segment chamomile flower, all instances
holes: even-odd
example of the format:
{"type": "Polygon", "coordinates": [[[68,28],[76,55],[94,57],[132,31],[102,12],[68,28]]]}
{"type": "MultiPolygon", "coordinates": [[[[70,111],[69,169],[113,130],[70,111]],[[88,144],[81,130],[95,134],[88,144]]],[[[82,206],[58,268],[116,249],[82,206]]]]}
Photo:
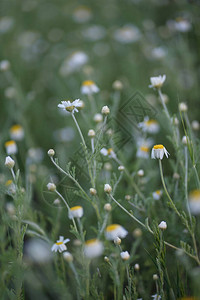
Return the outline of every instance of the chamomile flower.
{"type": "Polygon", "coordinates": [[[68,215],[69,219],[76,218],[81,218],[83,215],[83,210],[82,206],[73,206],[75,207],[71,207],[69,212],[68,215]]]}
{"type": "Polygon", "coordinates": [[[8,155],[16,154],[18,150],[17,147],[17,146],[14,140],[9,140],[11,141],[7,141],[5,144],[6,151],[8,155]]]}
{"type": "Polygon", "coordinates": [[[68,100],[69,101],[61,101],[61,104],[58,105],[58,107],[71,113],[78,112],[78,108],[82,107],[81,106],[80,99],[77,99],[73,101],[72,102],[68,100]]]}
{"type": "Polygon", "coordinates": [[[155,200],[160,200],[161,197],[163,193],[162,190],[157,190],[152,193],[154,201],[155,200]]]}
{"type": "Polygon", "coordinates": [[[16,192],[16,186],[12,180],[8,180],[8,182],[7,180],[5,184],[7,191],[7,193],[10,194],[15,194],[16,192]]]}
{"type": "Polygon", "coordinates": [[[196,190],[191,191],[189,195],[189,204],[190,210],[192,214],[196,215],[200,214],[200,189],[196,189],[196,190]]]}
{"type": "Polygon", "coordinates": [[[110,158],[116,158],[116,155],[112,148],[106,149],[107,148],[102,148],[100,151],[100,153],[104,156],[108,156],[110,158]]]}
{"type": "Polygon", "coordinates": [[[96,93],[100,92],[99,91],[99,89],[97,85],[91,80],[86,80],[88,81],[84,81],[82,84],[81,89],[81,93],[83,94],[90,95],[96,93]]]}
{"type": "Polygon", "coordinates": [[[118,237],[121,238],[125,238],[128,233],[128,232],[125,228],[118,224],[112,224],[108,226],[107,225],[105,233],[106,239],[110,240],[114,240],[118,237]]]}
{"type": "Polygon", "coordinates": [[[133,43],[137,41],[141,38],[141,34],[139,29],[135,26],[131,24],[128,24],[124,26],[123,27],[116,30],[115,29],[114,35],[114,39],[119,42],[123,44],[128,44],[133,43]]]}
{"type": "Polygon", "coordinates": [[[149,147],[148,147],[145,145],[141,146],[140,146],[137,151],[136,155],[138,158],[142,158],[147,159],[149,158],[149,147]]]}
{"type": "Polygon", "coordinates": [[[143,122],[140,122],[138,125],[138,127],[142,129],[143,132],[152,133],[150,134],[155,134],[159,132],[160,128],[160,127],[157,121],[153,119],[149,119],[148,117],[145,117],[143,122]]]}
{"type": "Polygon", "coordinates": [[[82,51],[77,51],[73,53],[68,57],[66,58],[60,68],[60,73],[62,76],[66,76],[76,71],[77,71],[88,62],[89,58],[87,54],[82,51]]]}
{"type": "Polygon", "coordinates": [[[63,236],[60,236],[56,243],[52,246],[51,250],[52,252],[56,252],[59,251],[60,253],[66,250],[67,250],[67,248],[65,244],[69,242],[71,240],[69,239],[65,239],[65,241],[63,236]]]}
{"type": "Polygon", "coordinates": [[[9,168],[10,169],[12,169],[14,167],[15,163],[15,161],[9,156],[7,156],[5,160],[5,166],[9,168]]]}
{"type": "Polygon", "coordinates": [[[86,257],[91,258],[97,257],[101,255],[103,253],[104,247],[102,242],[97,239],[93,239],[86,241],[84,247],[84,253],[86,257]]]}
{"type": "Polygon", "coordinates": [[[163,82],[164,83],[166,79],[166,75],[160,75],[156,77],[151,77],[150,79],[151,85],[149,85],[150,88],[159,89],[163,86],[163,82]]]}
{"type": "Polygon", "coordinates": [[[169,152],[168,154],[168,152],[164,146],[160,144],[157,144],[159,145],[155,145],[152,149],[151,156],[152,159],[160,159],[162,160],[165,154],[168,159],[169,152]]]}
{"type": "Polygon", "coordinates": [[[18,141],[22,140],[24,137],[24,130],[22,126],[18,124],[14,125],[10,128],[10,133],[11,139],[18,141]]]}

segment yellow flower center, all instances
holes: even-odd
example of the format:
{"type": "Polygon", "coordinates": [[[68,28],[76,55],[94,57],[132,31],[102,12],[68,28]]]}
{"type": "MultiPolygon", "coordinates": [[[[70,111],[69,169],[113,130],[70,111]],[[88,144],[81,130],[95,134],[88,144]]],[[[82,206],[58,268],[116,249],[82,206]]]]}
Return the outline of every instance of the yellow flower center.
{"type": "Polygon", "coordinates": [[[198,189],[191,191],[189,195],[190,200],[193,201],[200,201],[200,190],[198,189]]]}
{"type": "Polygon", "coordinates": [[[113,150],[114,149],[110,148],[107,150],[109,156],[113,151],[113,150]]]}
{"type": "Polygon", "coordinates": [[[95,84],[92,80],[88,80],[86,81],[85,81],[81,84],[84,86],[90,86],[95,84]]]}
{"type": "Polygon", "coordinates": [[[72,211],[77,210],[83,208],[80,206],[73,206],[75,207],[71,207],[70,210],[72,211]]]}
{"type": "Polygon", "coordinates": [[[7,180],[9,181],[6,181],[5,185],[8,186],[12,184],[14,182],[11,180],[7,180]]]}
{"type": "Polygon", "coordinates": [[[10,128],[10,132],[15,132],[21,130],[22,130],[22,126],[17,124],[15,125],[14,125],[10,128]]]}
{"type": "Polygon", "coordinates": [[[121,226],[117,224],[114,224],[107,226],[106,231],[108,232],[113,231],[120,227],[121,226]]]}
{"type": "Polygon", "coordinates": [[[8,147],[16,144],[15,141],[11,140],[9,142],[8,140],[5,144],[5,147],[8,147]]]}
{"type": "Polygon", "coordinates": [[[154,192],[158,195],[162,194],[161,193],[161,190],[157,190],[154,192]]]}
{"type": "Polygon", "coordinates": [[[145,146],[142,146],[141,145],[140,150],[144,152],[148,152],[149,150],[149,148],[145,146]]]}
{"type": "Polygon", "coordinates": [[[76,106],[71,105],[73,106],[69,106],[65,108],[67,111],[72,112],[75,107],[76,106]]]}
{"type": "Polygon", "coordinates": [[[148,126],[149,126],[157,124],[157,121],[153,120],[149,120],[144,123],[148,126]]]}
{"type": "Polygon", "coordinates": [[[86,240],[85,245],[91,245],[96,243],[99,241],[96,239],[91,239],[87,241],[86,240]]]}
{"type": "Polygon", "coordinates": [[[57,242],[56,245],[60,245],[64,243],[62,242],[57,242]]]}
{"type": "Polygon", "coordinates": [[[152,148],[155,149],[164,149],[164,146],[160,144],[158,145],[156,145],[152,148]]]}

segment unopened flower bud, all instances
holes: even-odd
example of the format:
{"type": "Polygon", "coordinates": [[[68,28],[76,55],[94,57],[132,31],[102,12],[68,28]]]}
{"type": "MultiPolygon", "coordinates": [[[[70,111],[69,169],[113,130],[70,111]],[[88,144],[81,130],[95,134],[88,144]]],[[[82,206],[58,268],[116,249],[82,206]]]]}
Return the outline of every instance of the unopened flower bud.
{"type": "Polygon", "coordinates": [[[110,110],[108,106],[103,106],[101,112],[102,114],[106,115],[110,114],[110,110]]]}
{"type": "Polygon", "coordinates": [[[200,126],[199,122],[196,120],[192,121],[192,125],[191,123],[193,130],[197,131],[198,129],[199,131],[200,126]]]}
{"type": "Polygon", "coordinates": [[[7,156],[5,160],[5,166],[9,168],[10,169],[12,169],[14,167],[15,163],[15,161],[9,156],[7,156]]]}
{"type": "Polygon", "coordinates": [[[119,171],[124,171],[125,167],[124,169],[124,166],[120,165],[118,168],[119,171]]]}
{"type": "Polygon", "coordinates": [[[174,173],[173,176],[173,178],[177,180],[180,179],[180,175],[178,173],[174,173]]]}
{"type": "Polygon", "coordinates": [[[156,281],[157,281],[159,277],[158,276],[157,274],[153,274],[153,280],[156,281]]]}
{"type": "Polygon", "coordinates": [[[110,212],[112,209],[112,207],[110,203],[106,203],[104,206],[104,210],[108,212],[110,212]]]}
{"type": "Polygon", "coordinates": [[[55,155],[55,151],[53,149],[49,149],[48,152],[47,152],[50,157],[53,157],[55,155]]]}
{"type": "Polygon", "coordinates": [[[157,226],[162,230],[166,230],[167,228],[167,223],[164,221],[163,221],[157,226]]]}
{"type": "Polygon", "coordinates": [[[130,201],[131,200],[131,196],[129,195],[125,195],[125,200],[130,201]]]}
{"type": "Polygon", "coordinates": [[[118,237],[114,239],[115,246],[116,245],[120,245],[121,243],[121,239],[118,237]]]}
{"type": "Polygon", "coordinates": [[[137,174],[139,177],[143,177],[144,175],[144,171],[145,170],[142,169],[138,170],[137,174]]]}
{"type": "Polygon", "coordinates": [[[95,136],[95,131],[92,129],[91,128],[88,132],[88,136],[91,138],[94,138],[95,136]]]}
{"type": "Polygon", "coordinates": [[[122,259],[126,261],[127,260],[130,258],[130,253],[129,255],[128,251],[123,251],[125,252],[121,252],[120,255],[122,259]]]}
{"type": "Polygon", "coordinates": [[[182,141],[183,144],[186,145],[187,145],[187,140],[188,140],[186,136],[183,136],[182,141]]]}
{"type": "Polygon", "coordinates": [[[123,83],[121,81],[117,80],[115,81],[114,81],[112,85],[113,89],[117,90],[118,91],[122,90],[123,88],[123,83]]]}
{"type": "Polygon", "coordinates": [[[54,200],[53,204],[57,206],[60,205],[60,198],[59,200],[58,198],[54,200]]]}
{"type": "Polygon", "coordinates": [[[136,228],[133,232],[133,236],[136,238],[143,236],[142,235],[142,230],[140,228],[136,228]]]}
{"type": "Polygon", "coordinates": [[[108,162],[104,164],[104,169],[107,171],[111,171],[112,170],[112,166],[111,163],[108,162]]]}
{"type": "Polygon", "coordinates": [[[73,261],[73,257],[72,254],[66,251],[63,253],[63,256],[64,260],[68,262],[72,262],[73,261]]]}
{"type": "Polygon", "coordinates": [[[187,112],[188,108],[187,104],[183,102],[179,104],[179,110],[182,112],[187,112]]]}
{"type": "Polygon", "coordinates": [[[105,262],[109,262],[109,258],[106,256],[105,255],[104,260],[105,262]]]}
{"type": "Polygon", "coordinates": [[[134,267],[135,270],[138,271],[140,270],[140,268],[139,264],[135,264],[134,267]]]}
{"type": "Polygon", "coordinates": [[[94,196],[98,193],[97,192],[96,189],[92,188],[90,188],[90,194],[94,196]]]}
{"type": "Polygon", "coordinates": [[[104,187],[104,191],[109,194],[112,192],[112,188],[109,184],[105,184],[104,187]]]}
{"type": "Polygon", "coordinates": [[[97,123],[101,123],[103,121],[103,117],[102,114],[98,113],[99,114],[95,114],[94,119],[95,122],[97,123]]]}
{"type": "Polygon", "coordinates": [[[48,190],[53,192],[54,191],[56,190],[56,185],[53,183],[48,183],[47,186],[48,190]]]}

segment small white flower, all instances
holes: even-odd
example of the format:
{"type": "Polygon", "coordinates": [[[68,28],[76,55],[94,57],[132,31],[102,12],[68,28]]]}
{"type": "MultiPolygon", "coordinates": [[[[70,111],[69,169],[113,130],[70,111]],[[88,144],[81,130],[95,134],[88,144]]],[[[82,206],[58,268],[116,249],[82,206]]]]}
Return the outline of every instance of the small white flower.
{"type": "Polygon", "coordinates": [[[130,253],[129,255],[128,251],[123,251],[125,252],[121,252],[120,255],[122,259],[126,261],[127,260],[130,258],[130,253]]]}
{"type": "Polygon", "coordinates": [[[6,151],[8,155],[16,154],[18,150],[17,147],[17,146],[14,140],[9,140],[11,141],[7,141],[5,144],[6,151]]]}
{"type": "Polygon", "coordinates": [[[112,148],[106,149],[107,148],[102,148],[100,151],[101,154],[105,156],[108,156],[110,158],[114,158],[115,160],[116,156],[116,155],[112,148]]]}
{"type": "Polygon", "coordinates": [[[117,80],[113,82],[112,86],[114,90],[119,91],[123,89],[123,83],[119,80],[117,80]]]}
{"type": "Polygon", "coordinates": [[[164,83],[166,79],[166,75],[161,76],[160,74],[159,76],[155,77],[151,77],[150,79],[151,85],[148,86],[151,88],[159,89],[163,86],[163,82],[164,83]]]}
{"type": "Polygon", "coordinates": [[[51,250],[49,244],[45,241],[41,239],[37,238],[33,238],[27,241],[25,245],[25,259],[27,259],[27,261],[36,262],[34,263],[44,264],[48,262],[52,259],[52,255],[51,250]]]}
{"type": "Polygon", "coordinates": [[[122,165],[121,164],[118,168],[119,171],[121,172],[125,170],[124,166],[122,165]]]}
{"type": "Polygon", "coordinates": [[[67,250],[67,248],[65,244],[69,242],[71,240],[69,239],[65,239],[65,241],[63,236],[60,236],[56,243],[52,246],[51,251],[54,252],[52,251],[56,252],[59,251],[60,253],[66,250],[67,250]]]}
{"type": "Polygon", "coordinates": [[[193,130],[197,130],[195,131],[199,130],[200,126],[199,122],[197,120],[193,120],[195,121],[192,121],[192,126],[193,130]]]}
{"type": "Polygon", "coordinates": [[[185,147],[188,143],[188,138],[185,136],[183,136],[182,141],[183,145],[185,145],[185,147]]]}
{"type": "Polygon", "coordinates": [[[105,184],[104,187],[104,192],[108,193],[109,195],[112,191],[112,187],[108,184],[105,184]]]}
{"type": "Polygon", "coordinates": [[[189,195],[189,204],[190,210],[192,214],[196,215],[200,214],[200,190],[198,189],[191,191],[189,195]]]}
{"type": "Polygon", "coordinates": [[[103,243],[97,239],[93,239],[89,240],[85,242],[84,251],[85,256],[89,258],[92,258],[100,256],[103,252],[104,248],[103,243]]]}
{"type": "Polygon", "coordinates": [[[112,224],[108,226],[107,225],[105,233],[106,239],[110,240],[114,240],[118,237],[121,238],[125,238],[128,233],[126,229],[120,225],[118,224],[112,224]]]}
{"type": "Polygon", "coordinates": [[[159,277],[158,276],[157,274],[153,274],[153,280],[156,281],[157,281],[159,277]]]}
{"type": "Polygon", "coordinates": [[[162,190],[157,190],[154,192],[153,192],[152,196],[153,194],[153,199],[156,200],[160,200],[161,197],[163,193],[162,190]]]}
{"type": "Polygon", "coordinates": [[[114,244],[117,245],[121,245],[121,240],[118,236],[115,240],[114,238],[114,244]]]}
{"type": "Polygon", "coordinates": [[[154,300],[161,300],[161,296],[157,294],[155,294],[151,296],[153,299],[154,300]]]}
{"type": "Polygon", "coordinates": [[[142,158],[147,159],[149,158],[149,147],[148,147],[145,145],[141,146],[140,146],[137,151],[136,155],[138,158],[142,158]]]}
{"type": "Polygon", "coordinates": [[[22,140],[24,137],[24,130],[22,126],[18,124],[15,125],[10,128],[10,133],[11,139],[18,141],[22,140]]]}
{"type": "Polygon", "coordinates": [[[69,75],[69,74],[79,70],[80,68],[88,62],[89,58],[87,54],[81,51],[77,51],[73,53],[70,56],[65,59],[61,66],[59,71],[62,76],[66,76],[69,75]]]}
{"type": "Polygon", "coordinates": [[[54,149],[49,149],[48,152],[47,152],[50,157],[52,157],[56,154],[55,153],[54,149]]]}
{"type": "Polygon", "coordinates": [[[95,131],[92,129],[91,128],[88,132],[88,136],[91,138],[94,138],[95,136],[95,131]]]}
{"type": "Polygon", "coordinates": [[[5,160],[5,166],[6,166],[10,169],[12,169],[14,167],[15,163],[15,161],[9,156],[7,156],[5,160]]]}
{"type": "Polygon", "coordinates": [[[141,270],[140,269],[140,265],[136,263],[134,266],[134,269],[137,271],[141,270]]]}
{"type": "Polygon", "coordinates": [[[138,170],[137,174],[139,177],[143,177],[144,175],[144,171],[145,170],[142,169],[138,170]]]}
{"type": "Polygon", "coordinates": [[[7,189],[7,193],[10,194],[15,194],[16,192],[16,186],[12,180],[7,180],[9,181],[6,181],[5,185],[7,189]]]}
{"type": "Polygon", "coordinates": [[[76,108],[80,108],[82,105],[82,103],[80,103],[80,99],[77,99],[73,101],[72,102],[68,100],[69,101],[61,101],[61,104],[58,105],[58,107],[71,113],[78,112],[78,109],[76,108]]]}
{"type": "Polygon", "coordinates": [[[56,190],[56,185],[53,183],[48,183],[47,186],[48,190],[53,192],[54,191],[56,190]]]}
{"type": "Polygon", "coordinates": [[[9,70],[10,66],[10,62],[7,60],[4,60],[0,61],[0,71],[5,71],[9,70]]]}
{"type": "Polygon", "coordinates": [[[72,16],[75,22],[76,21],[78,23],[84,23],[90,20],[92,16],[92,14],[90,8],[89,8],[85,6],[81,6],[77,7],[74,11],[72,16]]]}
{"type": "Polygon", "coordinates": [[[167,223],[164,221],[163,221],[157,226],[162,230],[166,230],[167,228],[167,223]]]}
{"type": "Polygon", "coordinates": [[[106,203],[104,206],[104,210],[108,212],[110,212],[112,209],[112,207],[110,203],[106,203]]]}
{"type": "Polygon", "coordinates": [[[69,212],[68,215],[69,219],[76,218],[81,218],[83,215],[83,210],[82,206],[73,206],[75,207],[71,207],[69,212]]]}
{"type": "Polygon", "coordinates": [[[86,80],[88,81],[84,81],[82,84],[81,89],[81,93],[83,94],[90,95],[96,93],[100,92],[99,91],[99,89],[97,85],[91,80],[86,80]]]}
{"type": "Polygon", "coordinates": [[[131,24],[127,24],[123,26],[123,27],[116,30],[115,29],[114,35],[114,39],[119,42],[123,44],[128,44],[133,43],[137,41],[141,38],[141,34],[138,28],[135,26],[131,24]]]}
{"type": "Polygon", "coordinates": [[[96,189],[92,188],[90,188],[90,194],[93,196],[95,196],[97,193],[96,189]]]}
{"type": "Polygon", "coordinates": [[[143,122],[138,123],[138,127],[142,129],[143,132],[152,133],[150,134],[155,134],[159,132],[160,128],[160,127],[157,121],[153,119],[149,119],[148,117],[145,117],[143,122]]]}
{"type": "Polygon", "coordinates": [[[162,160],[165,154],[168,159],[169,152],[168,154],[168,152],[164,146],[160,144],[157,144],[159,145],[155,145],[152,149],[151,156],[152,159],[160,159],[162,160]]]}

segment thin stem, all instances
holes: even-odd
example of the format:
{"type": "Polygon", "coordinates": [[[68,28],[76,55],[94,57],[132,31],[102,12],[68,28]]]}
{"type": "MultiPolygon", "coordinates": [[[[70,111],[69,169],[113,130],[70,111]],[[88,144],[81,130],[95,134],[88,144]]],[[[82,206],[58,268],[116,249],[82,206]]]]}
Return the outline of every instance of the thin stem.
{"type": "Polygon", "coordinates": [[[167,108],[165,104],[163,95],[160,88],[159,90],[158,88],[158,93],[161,100],[162,104],[167,116],[170,121],[171,124],[171,121],[169,113],[167,108]]]}
{"type": "Polygon", "coordinates": [[[85,197],[92,205],[96,212],[97,216],[97,217],[100,221],[101,218],[98,208],[91,200],[90,198],[78,182],[73,176],[65,171],[57,164],[56,163],[52,157],[50,157],[52,162],[61,173],[62,173],[72,180],[81,191],[85,197]]]}
{"type": "Polygon", "coordinates": [[[15,183],[16,179],[15,173],[12,167],[11,169],[11,173],[13,177],[15,184],[16,182],[15,183]]]}
{"type": "Polygon", "coordinates": [[[107,116],[105,116],[102,126],[101,125],[99,136],[98,136],[96,144],[95,149],[96,150],[98,146],[102,135],[107,121],[107,116]]]}
{"type": "MultiPolygon", "coordinates": [[[[71,263],[70,261],[69,265],[74,275],[77,282],[77,284],[79,289],[79,291],[81,287],[79,277],[75,267],[72,261],[71,263]]],[[[80,299],[79,294],[77,291],[77,298],[80,299]]]]}
{"type": "Polygon", "coordinates": [[[146,229],[147,229],[145,225],[146,224],[144,224],[133,215],[120,204],[110,193],[109,195],[114,202],[123,210],[133,219],[143,227],[146,229]]]}
{"type": "Polygon", "coordinates": [[[197,185],[198,189],[200,189],[200,182],[198,173],[196,168],[196,164],[194,164],[193,167],[195,173],[197,185]]]}
{"type": "Polygon", "coordinates": [[[123,172],[121,172],[121,173],[113,188],[113,195],[114,195],[117,187],[123,176],[123,172]]]}
{"type": "Polygon", "coordinates": [[[161,179],[165,192],[169,200],[171,205],[178,216],[181,217],[181,215],[177,209],[167,190],[165,183],[163,174],[162,165],[161,159],[159,159],[159,164],[161,179]]]}
{"type": "Polygon", "coordinates": [[[77,128],[81,138],[83,144],[85,148],[86,150],[87,148],[87,147],[83,136],[80,128],[76,119],[74,115],[74,113],[71,114],[77,128]]]}
{"type": "MultiPolygon", "coordinates": [[[[60,197],[66,206],[68,210],[68,212],[70,212],[70,208],[68,204],[62,195],[56,190],[55,189],[56,194],[60,197]]],[[[72,216],[72,221],[76,231],[78,232],[76,224],[74,219],[72,216]]]]}
{"type": "Polygon", "coordinates": [[[191,214],[189,206],[188,193],[188,184],[187,186],[188,180],[188,157],[187,146],[184,147],[185,161],[185,192],[186,204],[190,220],[191,223],[192,221],[191,214]]]}
{"type": "Polygon", "coordinates": [[[98,235],[98,238],[100,238],[107,224],[108,219],[109,215],[109,213],[107,213],[105,217],[101,228],[98,235]]]}

